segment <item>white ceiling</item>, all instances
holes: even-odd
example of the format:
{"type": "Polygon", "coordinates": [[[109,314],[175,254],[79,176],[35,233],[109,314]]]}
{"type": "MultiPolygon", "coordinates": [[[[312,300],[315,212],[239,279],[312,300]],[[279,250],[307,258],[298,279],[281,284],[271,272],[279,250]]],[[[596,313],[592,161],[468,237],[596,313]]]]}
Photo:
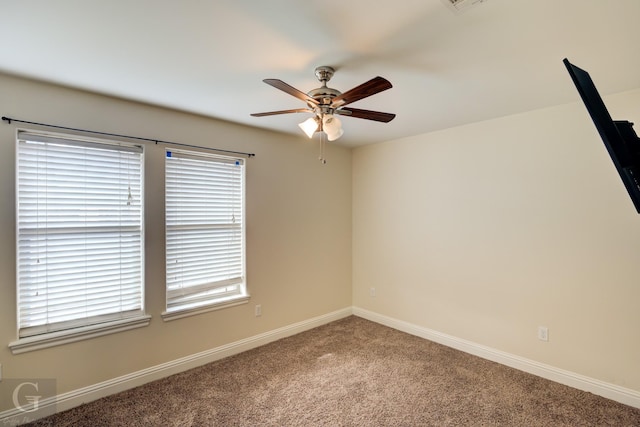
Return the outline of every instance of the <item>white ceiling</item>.
{"type": "Polygon", "coordinates": [[[305,113],[253,118],[249,113],[305,107],[303,102],[262,82],[264,78],[278,78],[304,92],[319,86],[313,71],[317,65],[331,65],[338,70],[328,85],[344,92],[378,75],[392,81],[393,88],[350,105],[357,108],[396,113],[397,117],[388,124],[346,117],[342,119],[345,135],[335,143],[350,146],[379,142],[578,100],[578,95],[561,61],[565,57],[589,72],[602,94],[640,88],[640,0],[488,0],[462,13],[455,14],[442,0],[401,0],[391,1],[351,0],[170,0],[54,0],[0,0],[0,71],[236,122],[304,136],[296,124],[309,116],[305,113]]]}

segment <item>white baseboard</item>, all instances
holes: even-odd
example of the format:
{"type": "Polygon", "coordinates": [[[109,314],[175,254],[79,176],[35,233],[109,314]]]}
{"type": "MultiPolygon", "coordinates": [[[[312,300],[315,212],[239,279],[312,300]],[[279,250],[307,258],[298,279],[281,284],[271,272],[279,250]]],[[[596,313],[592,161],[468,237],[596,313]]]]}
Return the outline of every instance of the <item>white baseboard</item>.
{"type": "Polygon", "coordinates": [[[103,397],[126,390],[178,373],[237,354],[304,331],[347,317],[352,314],[352,309],[349,307],[283,327],[231,343],[148,368],[119,377],[41,400],[37,410],[26,411],[16,408],[0,412],[0,426],[14,426],[33,421],[56,412],[60,412],[103,397]]]}
{"type": "Polygon", "coordinates": [[[551,366],[462,339],[433,330],[425,328],[406,322],[357,307],[353,307],[353,314],[366,319],[452,348],[526,372],[559,383],[604,397],[633,407],[640,408],[640,392],[622,387],[551,366]]]}

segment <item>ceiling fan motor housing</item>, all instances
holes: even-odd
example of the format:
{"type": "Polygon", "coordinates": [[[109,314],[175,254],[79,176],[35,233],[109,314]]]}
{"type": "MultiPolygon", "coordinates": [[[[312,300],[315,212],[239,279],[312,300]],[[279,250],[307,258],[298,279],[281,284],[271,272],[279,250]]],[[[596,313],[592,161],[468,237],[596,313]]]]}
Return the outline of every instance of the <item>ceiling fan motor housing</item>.
{"type": "MultiPolygon", "coordinates": [[[[313,89],[306,94],[318,102],[318,105],[314,105],[313,103],[308,103],[309,107],[314,108],[327,109],[332,103],[333,98],[337,96],[341,95],[341,92],[335,89],[324,86],[319,88],[313,89]]],[[[326,113],[325,111],[322,112],[326,113]]]]}
{"type": "Polygon", "coordinates": [[[329,107],[332,103],[333,98],[342,94],[341,92],[335,89],[327,87],[326,83],[331,79],[335,72],[333,68],[329,66],[320,66],[315,69],[315,75],[322,84],[322,86],[312,90],[307,93],[308,96],[314,99],[318,102],[318,106],[308,103],[309,107],[314,109],[319,108],[320,111],[316,111],[316,113],[327,114],[332,114],[334,109],[329,107]]]}

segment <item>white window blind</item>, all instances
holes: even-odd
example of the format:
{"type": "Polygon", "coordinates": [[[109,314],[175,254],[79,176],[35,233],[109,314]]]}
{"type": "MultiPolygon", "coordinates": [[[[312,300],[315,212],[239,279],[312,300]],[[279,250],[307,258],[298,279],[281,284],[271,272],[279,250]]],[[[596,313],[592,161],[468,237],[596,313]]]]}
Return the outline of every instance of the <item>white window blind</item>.
{"type": "Polygon", "coordinates": [[[244,160],[200,153],[177,150],[166,152],[165,187],[167,312],[186,310],[226,301],[235,297],[246,295],[245,277],[244,198],[244,160]]]}
{"type": "Polygon", "coordinates": [[[17,263],[19,335],[25,337],[91,325],[143,315],[143,202],[142,197],[143,175],[142,148],[131,145],[114,144],[95,140],[78,140],[56,135],[22,132],[18,133],[17,166],[17,263]]]}

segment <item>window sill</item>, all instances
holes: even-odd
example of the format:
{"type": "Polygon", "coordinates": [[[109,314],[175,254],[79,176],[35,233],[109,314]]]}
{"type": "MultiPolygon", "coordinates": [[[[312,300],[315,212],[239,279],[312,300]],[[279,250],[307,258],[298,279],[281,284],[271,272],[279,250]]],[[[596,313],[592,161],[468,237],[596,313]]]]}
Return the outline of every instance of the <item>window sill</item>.
{"type": "Polygon", "coordinates": [[[172,311],[166,311],[161,314],[164,321],[170,321],[185,317],[191,316],[239,305],[249,303],[250,297],[248,294],[229,297],[204,306],[197,306],[192,308],[176,309],[172,311]]]}
{"type": "Polygon", "coordinates": [[[147,326],[149,325],[151,319],[151,315],[143,315],[143,316],[115,321],[55,332],[34,336],[19,339],[8,344],[13,354],[18,354],[65,344],[109,334],[147,326]]]}

